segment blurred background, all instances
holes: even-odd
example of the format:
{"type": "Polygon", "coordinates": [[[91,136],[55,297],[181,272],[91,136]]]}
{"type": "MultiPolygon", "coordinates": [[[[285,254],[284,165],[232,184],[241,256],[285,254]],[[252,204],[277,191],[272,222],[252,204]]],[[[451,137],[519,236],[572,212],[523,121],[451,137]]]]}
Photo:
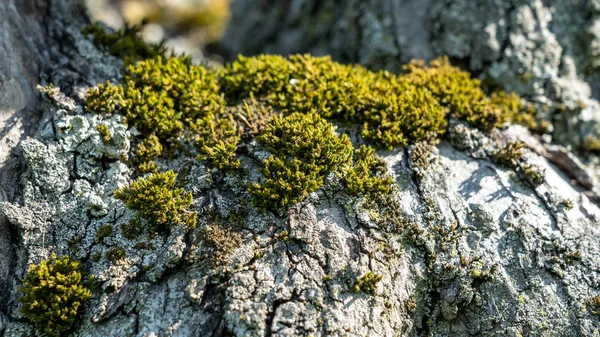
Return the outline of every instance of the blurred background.
{"type": "Polygon", "coordinates": [[[92,20],[101,21],[110,27],[116,29],[122,28],[126,23],[133,24],[140,24],[143,19],[147,21],[142,30],[143,38],[148,42],[155,43],[165,39],[168,47],[177,53],[187,53],[195,60],[207,59],[218,62],[222,62],[217,43],[222,35],[228,20],[230,0],[86,0],[92,20]]]}

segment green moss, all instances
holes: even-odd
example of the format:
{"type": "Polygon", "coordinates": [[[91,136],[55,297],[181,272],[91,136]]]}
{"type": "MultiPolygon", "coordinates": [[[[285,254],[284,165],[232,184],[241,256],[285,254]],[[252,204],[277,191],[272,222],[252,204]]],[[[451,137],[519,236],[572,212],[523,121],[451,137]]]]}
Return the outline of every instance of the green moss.
{"type": "Polygon", "coordinates": [[[107,81],[103,84],[98,84],[96,87],[90,88],[86,94],[84,105],[85,110],[108,116],[120,108],[124,99],[124,88],[121,86],[114,85],[107,81]]]}
{"type": "Polygon", "coordinates": [[[370,194],[386,194],[391,193],[391,188],[393,181],[391,177],[387,175],[387,167],[384,161],[377,157],[373,148],[364,145],[354,153],[354,165],[344,172],[343,179],[348,193],[353,195],[370,194]]]}
{"type": "Polygon", "coordinates": [[[588,135],[582,145],[582,149],[585,151],[592,152],[596,152],[594,153],[600,152],[600,139],[594,136],[590,135],[588,135]]]}
{"type": "Polygon", "coordinates": [[[371,271],[369,271],[364,275],[359,278],[357,278],[353,285],[351,289],[354,293],[363,292],[370,294],[375,294],[376,288],[378,283],[382,280],[382,276],[371,271]]]}
{"type": "Polygon", "coordinates": [[[112,225],[104,225],[100,227],[99,227],[96,233],[96,242],[103,242],[103,239],[113,234],[113,229],[112,225]]]}
{"type": "Polygon", "coordinates": [[[516,170],[521,176],[528,183],[533,187],[536,187],[543,183],[544,177],[539,168],[532,164],[527,163],[523,160],[525,144],[521,142],[518,141],[509,143],[494,154],[493,157],[493,161],[502,166],[516,170]]]}
{"type": "Polygon", "coordinates": [[[137,165],[140,172],[143,173],[149,173],[156,172],[157,168],[155,163],[153,159],[159,156],[163,152],[163,147],[158,138],[155,134],[151,134],[138,143],[134,151],[133,161],[134,165],[137,165]]]}
{"type": "Polygon", "coordinates": [[[240,139],[240,135],[236,123],[231,116],[226,116],[221,118],[206,118],[199,122],[195,138],[197,147],[199,152],[198,159],[207,161],[215,167],[219,169],[235,169],[240,167],[240,161],[234,158],[237,145],[240,139]]]}
{"type": "Polygon", "coordinates": [[[111,33],[107,33],[103,26],[98,23],[86,26],[81,32],[84,34],[93,36],[94,43],[99,47],[112,55],[123,59],[129,63],[135,60],[141,60],[153,58],[157,56],[164,56],[166,52],[163,42],[156,44],[148,44],[144,42],[140,35],[140,31],[141,27],[137,25],[130,25],[126,23],[124,28],[111,33]]]}
{"type": "Polygon", "coordinates": [[[488,97],[482,89],[480,81],[472,78],[469,73],[452,66],[447,58],[443,57],[432,61],[429,67],[425,67],[423,62],[413,62],[405,66],[406,76],[411,83],[427,87],[444,107],[451,116],[465,120],[470,124],[485,131],[489,131],[507,121],[513,121],[522,122],[529,126],[534,122],[534,111],[525,108],[517,95],[497,92],[488,97]]]}
{"type": "Polygon", "coordinates": [[[109,250],[104,255],[105,259],[113,263],[113,264],[125,258],[126,256],[126,252],[124,248],[120,247],[114,247],[109,250]]]}
{"type": "Polygon", "coordinates": [[[502,148],[495,152],[493,158],[494,162],[508,168],[514,168],[518,166],[518,161],[522,158],[524,154],[522,149],[526,146],[524,143],[518,141],[509,143],[502,148]]]}
{"type": "Polygon", "coordinates": [[[101,258],[102,257],[100,252],[99,251],[95,251],[91,256],[91,260],[94,262],[99,262],[101,258]]]}
{"type": "Polygon", "coordinates": [[[109,143],[112,137],[108,126],[103,124],[101,125],[96,126],[96,129],[99,133],[104,143],[109,143]]]}
{"type": "Polygon", "coordinates": [[[538,186],[544,182],[544,177],[542,173],[539,168],[532,164],[523,164],[521,167],[526,180],[530,185],[534,187],[538,186]]]}
{"type": "Polygon", "coordinates": [[[280,56],[262,55],[255,57],[240,57],[221,72],[222,84],[227,97],[234,101],[253,95],[257,97],[265,97],[269,104],[286,113],[300,112],[305,113],[313,112],[328,118],[338,118],[349,122],[365,124],[363,136],[372,140],[378,145],[386,147],[405,145],[410,141],[433,137],[444,131],[445,122],[443,110],[428,90],[397,78],[386,72],[373,73],[360,66],[349,66],[334,62],[328,57],[314,57],[307,55],[293,55],[287,59],[280,56]]]}
{"type": "Polygon", "coordinates": [[[446,115],[466,120],[471,124],[487,131],[507,121],[515,120],[528,124],[533,123],[533,112],[524,108],[518,96],[501,92],[488,96],[484,93],[478,80],[471,78],[469,74],[451,66],[446,58],[432,61],[430,67],[415,62],[405,67],[407,72],[398,76],[385,72],[371,72],[360,66],[343,65],[332,61],[329,57],[314,57],[307,55],[293,55],[288,58],[272,55],[261,55],[256,57],[240,57],[221,71],[221,80],[223,89],[229,99],[234,102],[252,95],[265,98],[269,103],[285,113],[302,112],[314,112],[328,118],[338,118],[349,122],[364,124],[363,136],[379,146],[389,148],[423,140],[432,139],[445,132],[446,115]]]}
{"type": "Polygon", "coordinates": [[[71,260],[67,255],[60,258],[53,254],[50,259],[44,260],[37,265],[30,265],[22,286],[18,288],[24,295],[18,299],[22,304],[21,313],[33,323],[39,331],[49,336],[58,336],[64,331],[69,329],[72,325],[82,304],[91,297],[90,284],[93,278],[86,281],[79,269],[81,263],[71,260]]]}
{"type": "Polygon", "coordinates": [[[351,164],[353,148],[346,134],[339,137],[335,134],[333,125],[316,114],[306,114],[295,113],[285,117],[275,117],[268,125],[264,132],[257,139],[258,143],[272,154],[263,164],[261,171],[266,179],[262,184],[256,183],[250,185],[249,190],[254,199],[254,204],[260,207],[268,209],[279,209],[300,201],[323,185],[323,176],[330,172],[340,172],[351,164]]]}
{"type": "Polygon", "coordinates": [[[590,298],[589,298],[587,302],[588,306],[591,307],[591,312],[592,314],[600,316],[600,296],[594,296],[590,298]]]}
{"type": "MultiPolygon", "coordinates": [[[[219,89],[216,73],[201,66],[193,65],[188,58],[172,57],[165,60],[161,56],[141,61],[127,67],[123,72],[123,85],[117,86],[107,83],[91,90],[87,93],[85,106],[88,111],[106,114],[121,113],[129,127],[135,127],[140,134],[134,158],[135,165],[142,166],[142,172],[150,172],[155,170],[155,166],[150,163],[151,159],[167,152],[172,152],[177,146],[184,131],[195,133],[197,138],[207,135],[202,132],[205,126],[213,121],[215,117],[223,111],[224,101],[219,89]]],[[[217,122],[217,127],[225,127],[228,125],[217,122]]],[[[229,146],[226,151],[232,152],[229,146]]]]}
{"type": "Polygon", "coordinates": [[[152,231],[164,233],[169,232],[172,227],[183,223],[189,229],[194,228],[196,224],[196,212],[191,211],[190,208],[192,201],[192,194],[184,192],[183,188],[175,188],[177,175],[172,171],[166,171],[168,172],[152,174],[145,178],[140,178],[130,184],[128,187],[115,191],[114,197],[123,201],[127,207],[138,212],[138,217],[142,218],[148,222],[152,231]]]}

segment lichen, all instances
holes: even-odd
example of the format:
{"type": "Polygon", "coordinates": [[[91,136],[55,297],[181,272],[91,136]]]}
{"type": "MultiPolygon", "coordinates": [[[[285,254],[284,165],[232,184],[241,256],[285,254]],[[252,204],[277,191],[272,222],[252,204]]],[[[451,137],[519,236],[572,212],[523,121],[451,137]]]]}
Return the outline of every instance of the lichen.
{"type": "Polygon", "coordinates": [[[183,225],[188,229],[193,229],[196,225],[196,212],[189,210],[192,203],[192,193],[187,193],[181,188],[176,188],[176,179],[177,175],[172,171],[166,171],[168,172],[152,174],[145,178],[139,178],[127,187],[115,191],[114,197],[123,201],[127,207],[137,211],[139,221],[143,219],[149,224],[151,231],[162,233],[169,232],[172,226],[183,225]]]}
{"type": "Polygon", "coordinates": [[[44,260],[38,264],[30,266],[21,287],[18,288],[24,295],[18,299],[22,304],[21,313],[33,323],[39,331],[49,336],[58,336],[64,331],[69,329],[73,324],[82,304],[91,297],[90,285],[93,278],[85,280],[80,270],[80,263],[66,256],[60,258],[53,254],[50,259],[44,260]]]}

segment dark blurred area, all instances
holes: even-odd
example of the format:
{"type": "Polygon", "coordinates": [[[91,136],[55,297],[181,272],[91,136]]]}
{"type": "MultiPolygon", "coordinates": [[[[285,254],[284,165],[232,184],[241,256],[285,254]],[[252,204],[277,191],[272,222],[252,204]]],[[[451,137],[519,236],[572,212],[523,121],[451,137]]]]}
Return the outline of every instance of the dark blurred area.
{"type": "Polygon", "coordinates": [[[126,23],[133,24],[139,24],[145,21],[142,31],[143,38],[148,42],[159,42],[164,39],[167,47],[178,54],[183,53],[191,55],[194,60],[199,61],[204,59],[219,62],[223,62],[218,50],[218,42],[222,35],[228,20],[230,0],[86,0],[91,17],[93,21],[101,21],[110,27],[116,29],[122,28],[126,23]]]}

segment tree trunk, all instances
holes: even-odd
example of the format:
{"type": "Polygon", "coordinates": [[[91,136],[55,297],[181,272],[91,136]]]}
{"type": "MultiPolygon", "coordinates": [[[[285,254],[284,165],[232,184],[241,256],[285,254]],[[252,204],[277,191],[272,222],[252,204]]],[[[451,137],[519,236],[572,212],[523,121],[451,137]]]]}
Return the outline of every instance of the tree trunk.
{"type": "MultiPolygon", "coordinates": [[[[398,188],[386,203],[367,210],[358,198],[346,194],[343,184],[333,173],[323,178],[323,187],[282,214],[262,212],[250,205],[247,184],[257,181],[266,152],[248,141],[237,154],[246,175],[216,170],[193,158],[178,158],[163,164],[178,172],[186,190],[192,192],[199,225],[191,231],[176,227],[167,235],[150,235],[128,239],[123,230],[137,214],[113,197],[114,191],[132,181],[129,166],[118,154],[129,149],[130,131],[119,117],[87,113],[81,105],[86,88],[107,80],[118,83],[123,62],[99,51],[79,31],[87,21],[81,1],[49,0],[22,2],[8,0],[0,4],[0,150],[0,336],[36,336],[35,327],[19,313],[19,289],[28,266],[54,253],[75,258],[96,279],[92,298],[81,307],[75,325],[63,335],[86,336],[479,336],[598,335],[600,282],[600,209],[589,196],[595,185],[589,170],[564,147],[547,144],[517,125],[486,134],[458,120],[449,120],[447,133],[436,146],[420,144],[378,152],[398,188]],[[518,141],[528,144],[517,168],[497,166],[495,158],[504,145],[518,141]],[[105,142],[96,126],[105,125],[120,144],[105,142]],[[57,85],[61,90],[35,90],[37,83],[57,85]],[[125,253],[122,259],[109,259],[115,250],[125,253]],[[100,229],[109,227],[112,234],[100,238],[100,229]],[[239,228],[221,220],[240,221],[239,228]],[[530,181],[537,172],[543,181],[530,181]]],[[[447,53],[483,77],[490,76],[509,89],[517,90],[540,108],[549,94],[549,108],[540,115],[552,118],[558,131],[558,108],[569,122],[563,130],[578,141],[589,132],[598,105],[576,73],[584,60],[573,61],[574,46],[548,32],[560,30],[583,16],[582,9],[568,11],[556,4],[555,21],[548,23],[549,8],[539,1],[489,1],[485,2],[384,0],[360,1],[281,1],[237,0],[225,44],[234,52],[296,52],[331,53],[336,59],[364,63],[370,67],[399,70],[402,62],[415,57],[428,58],[447,53]],[[532,72],[517,82],[517,71],[532,72]],[[495,31],[497,40],[480,37],[495,31]],[[521,69],[524,54],[530,66],[521,69]],[[523,43],[533,49],[522,54],[523,43]],[[533,50],[542,45],[545,54],[533,50]]],[[[352,140],[359,143],[360,133],[348,128],[352,140]]]]}

